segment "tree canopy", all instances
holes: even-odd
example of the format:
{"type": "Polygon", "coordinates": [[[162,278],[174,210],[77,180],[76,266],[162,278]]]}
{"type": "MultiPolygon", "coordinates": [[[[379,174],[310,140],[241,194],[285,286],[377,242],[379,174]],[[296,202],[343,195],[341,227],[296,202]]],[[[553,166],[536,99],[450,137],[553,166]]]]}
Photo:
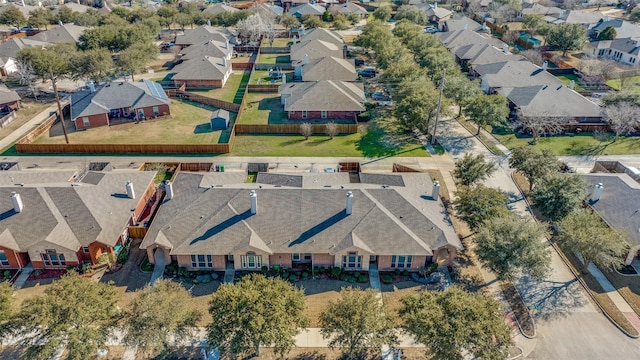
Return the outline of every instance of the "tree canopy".
{"type": "Polygon", "coordinates": [[[0,23],[16,27],[16,28],[20,28],[23,24],[27,22],[27,20],[21,11],[15,5],[11,5],[10,7],[0,14],[0,23]]]}
{"type": "Polygon", "coordinates": [[[514,279],[519,270],[535,279],[540,280],[544,279],[550,268],[550,256],[542,239],[544,233],[540,225],[531,221],[524,220],[510,212],[509,215],[490,219],[485,222],[480,230],[473,239],[476,245],[475,252],[487,268],[496,273],[501,279],[510,280],[514,279]]]}
{"type": "Polygon", "coordinates": [[[528,180],[530,184],[530,190],[533,189],[535,183],[540,179],[553,174],[558,171],[560,167],[557,159],[553,153],[549,150],[545,149],[541,151],[531,146],[522,146],[512,150],[509,160],[509,165],[523,174],[528,180]]]}
{"type": "Polygon", "coordinates": [[[375,19],[386,22],[390,19],[392,12],[391,7],[387,5],[386,5],[378,7],[373,13],[372,16],[375,19]]]}
{"type": "Polygon", "coordinates": [[[612,40],[616,38],[617,34],[615,28],[611,26],[607,26],[603,31],[598,34],[597,39],[598,41],[607,40],[612,40]]]}
{"type": "Polygon", "coordinates": [[[488,188],[481,184],[471,187],[461,187],[455,192],[456,198],[453,202],[454,208],[458,217],[468,225],[472,230],[477,231],[487,221],[492,218],[504,216],[508,213],[507,204],[509,200],[507,195],[500,191],[492,188],[488,188]]]}
{"type": "Polygon", "coordinates": [[[588,267],[591,262],[595,262],[598,266],[607,267],[621,265],[629,247],[627,240],[627,236],[621,232],[608,226],[599,216],[588,209],[583,209],[569,215],[559,222],[559,230],[558,240],[562,245],[581,255],[583,259],[583,265],[582,272],[587,272],[588,267]]]}
{"type": "Polygon", "coordinates": [[[578,209],[587,195],[587,183],[579,176],[575,174],[555,174],[541,179],[530,195],[533,204],[541,213],[552,221],[558,221],[578,209]]]}
{"type": "Polygon", "coordinates": [[[395,320],[385,312],[385,308],[379,300],[375,290],[369,288],[364,290],[348,287],[340,290],[340,299],[329,302],[326,308],[320,315],[320,325],[323,338],[330,339],[329,346],[332,348],[341,347],[347,359],[362,359],[369,347],[379,349],[383,345],[394,346],[398,341],[395,331],[395,320]]]}
{"type": "Polygon", "coordinates": [[[563,23],[556,25],[550,26],[546,38],[547,43],[551,46],[563,52],[564,57],[569,50],[582,50],[586,42],[586,30],[581,24],[573,23],[563,23]]]}
{"type": "Polygon", "coordinates": [[[13,314],[14,309],[13,298],[12,300],[13,292],[13,288],[12,284],[8,281],[0,282],[0,322],[4,322],[9,320],[13,314]]]}
{"type": "Polygon", "coordinates": [[[211,345],[217,348],[223,353],[231,356],[246,355],[259,352],[260,344],[273,345],[276,353],[283,355],[294,346],[294,336],[308,324],[308,319],[304,313],[305,304],[303,291],[280,279],[274,278],[267,278],[262,275],[252,274],[242,278],[239,282],[221,285],[211,298],[209,311],[214,320],[208,329],[208,339],[211,345]]]}
{"type": "Polygon", "coordinates": [[[478,127],[476,135],[480,134],[481,127],[486,125],[497,126],[503,126],[506,124],[510,109],[507,104],[507,100],[504,96],[498,95],[488,95],[480,92],[476,97],[469,100],[463,110],[463,113],[472,121],[478,125],[478,127]]]}
{"type": "Polygon", "coordinates": [[[466,153],[462,158],[456,161],[453,176],[457,183],[464,186],[469,186],[480,181],[486,180],[489,177],[496,171],[496,164],[485,159],[484,154],[473,155],[472,153],[466,153]]]}
{"type": "Polygon", "coordinates": [[[67,359],[87,359],[92,357],[99,348],[103,347],[109,336],[109,331],[116,323],[119,316],[117,306],[117,292],[112,285],[93,281],[89,278],[81,277],[73,272],[55,281],[45,290],[43,295],[36,296],[26,299],[22,304],[18,313],[10,321],[10,327],[13,334],[20,339],[21,344],[26,350],[25,358],[43,360],[51,358],[59,347],[65,347],[68,352],[67,359]]]}
{"type": "Polygon", "coordinates": [[[413,335],[416,340],[427,347],[426,352],[430,359],[439,360],[461,360],[466,359],[465,354],[469,353],[480,359],[506,359],[508,355],[508,347],[511,343],[511,330],[504,320],[503,311],[500,304],[495,300],[486,297],[479,293],[468,293],[456,287],[451,287],[443,292],[425,291],[410,294],[401,299],[402,307],[399,312],[403,325],[404,330],[413,335]]]}

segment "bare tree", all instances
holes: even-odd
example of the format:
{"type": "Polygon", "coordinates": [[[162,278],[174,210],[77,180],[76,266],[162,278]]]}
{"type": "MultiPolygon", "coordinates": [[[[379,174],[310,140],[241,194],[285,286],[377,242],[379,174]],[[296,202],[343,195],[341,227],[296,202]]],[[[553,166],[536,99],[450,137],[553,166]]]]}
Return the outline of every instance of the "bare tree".
{"type": "Polygon", "coordinates": [[[274,41],[282,32],[281,30],[276,28],[275,26],[276,26],[275,22],[270,18],[267,18],[263,20],[263,33],[266,38],[267,38],[270,47],[273,47],[273,43],[274,41]]]}
{"type": "Polygon", "coordinates": [[[553,134],[557,133],[562,129],[562,125],[568,122],[566,117],[556,117],[547,115],[535,116],[525,116],[519,113],[516,121],[516,125],[532,133],[533,138],[533,142],[537,142],[540,136],[547,134],[553,134]]]}
{"type": "Polygon", "coordinates": [[[614,141],[616,141],[621,134],[628,134],[640,127],[640,107],[631,104],[627,102],[622,102],[616,104],[610,105],[605,108],[605,115],[610,124],[612,130],[614,131],[615,135],[614,141]]]}
{"type": "Polygon", "coordinates": [[[306,141],[311,136],[313,132],[313,128],[311,124],[306,122],[301,124],[299,130],[300,134],[304,136],[306,141]]]}
{"type": "Polygon", "coordinates": [[[265,26],[264,22],[261,17],[256,14],[254,14],[245,19],[240,21],[236,26],[239,33],[242,38],[248,43],[255,42],[259,40],[260,36],[264,34],[265,26]]]}
{"type": "Polygon", "coordinates": [[[518,40],[519,36],[519,31],[505,31],[502,36],[501,40],[507,44],[512,44],[516,42],[518,40]]]}
{"type": "Polygon", "coordinates": [[[610,79],[613,78],[613,74],[616,69],[617,69],[617,65],[615,61],[608,59],[604,59],[599,61],[598,61],[596,65],[597,67],[596,71],[597,71],[599,75],[603,77],[605,81],[610,79]]]}
{"type": "Polygon", "coordinates": [[[536,65],[541,66],[543,65],[544,60],[541,53],[539,51],[530,49],[519,53],[532,63],[536,65]]]}
{"type": "Polygon", "coordinates": [[[331,138],[329,139],[333,139],[339,132],[338,126],[334,122],[330,122],[325,125],[325,133],[331,138]]]}
{"type": "Polygon", "coordinates": [[[19,78],[19,84],[28,86],[31,91],[33,95],[35,100],[37,101],[37,97],[38,91],[37,87],[35,85],[35,79],[36,77],[33,70],[31,63],[24,60],[18,60],[16,66],[18,67],[16,72],[19,78]]]}

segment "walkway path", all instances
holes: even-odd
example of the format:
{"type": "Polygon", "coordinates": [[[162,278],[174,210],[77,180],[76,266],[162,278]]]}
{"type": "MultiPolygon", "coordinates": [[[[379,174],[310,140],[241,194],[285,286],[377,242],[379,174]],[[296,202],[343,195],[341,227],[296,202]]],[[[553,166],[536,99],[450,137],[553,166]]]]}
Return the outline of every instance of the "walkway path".
{"type": "Polygon", "coordinates": [[[33,268],[32,263],[29,263],[23,268],[21,273],[16,280],[13,285],[14,286],[14,290],[17,290],[22,288],[26,282],[28,278],[34,269],[33,268]]]}
{"type": "MultiPolygon", "coordinates": [[[[4,149],[12,145],[16,142],[23,136],[36,126],[40,124],[49,117],[51,112],[57,112],[57,106],[54,102],[54,104],[35,116],[20,127],[2,139],[0,141],[0,149],[4,149]]],[[[64,107],[67,102],[62,100],[62,106],[64,107]]]]}
{"type": "Polygon", "coordinates": [[[640,319],[627,302],[619,293],[606,277],[597,266],[592,263],[590,263],[588,267],[588,271],[594,276],[601,286],[614,303],[630,322],[640,331],[640,319]]]}
{"type": "Polygon", "coordinates": [[[225,274],[224,276],[223,283],[232,283],[234,282],[235,274],[235,269],[233,265],[232,264],[228,264],[225,270],[225,274]]]}
{"type": "Polygon", "coordinates": [[[159,279],[163,277],[166,265],[166,261],[163,249],[156,249],[154,253],[154,261],[155,263],[153,272],[150,281],[151,286],[159,279]]]}

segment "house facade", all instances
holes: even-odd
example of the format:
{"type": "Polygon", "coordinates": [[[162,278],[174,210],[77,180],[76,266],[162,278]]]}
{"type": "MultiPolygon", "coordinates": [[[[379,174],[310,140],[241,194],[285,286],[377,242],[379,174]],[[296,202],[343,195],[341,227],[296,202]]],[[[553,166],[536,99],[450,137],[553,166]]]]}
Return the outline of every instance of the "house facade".
{"type": "Polygon", "coordinates": [[[621,63],[635,67],[640,64],[640,37],[636,38],[629,38],[610,40],[597,41],[589,43],[587,46],[593,56],[608,58],[621,63]]]}
{"type": "Polygon", "coordinates": [[[17,110],[20,108],[20,97],[17,92],[9,89],[4,84],[0,84],[0,114],[9,112],[17,110]]]}
{"type": "Polygon", "coordinates": [[[243,183],[244,173],[194,173],[180,172],[169,186],[170,199],[163,204],[141,245],[151,260],[157,251],[161,251],[168,262],[174,261],[189,270],[225,270],[229,265],[239,270],[259,270],[264,266],[294,267],[300,264],[311,266],[338,267],[349,270],[366,270],[374,263],[381,270],[403,269],[417,270],[433,262],[449,263],[462,246],[448,220],[442,217],[442,203],[419,196],[424,191],[431,191],[429,176],[423,173],[395,175],[381,174],[362,174],[358,189],[349,187],[349,173],[291,175],[283,174],[269,174],[269,180],[262,181],[260,173],[256,184],[243,183]],[[388,182],[396,185],[381,187],[380,182],[388,182]],[[290,186],[277,185],[290,180],[290,186]],[[327,189],[326,183],[337,185],[327,189]]]}

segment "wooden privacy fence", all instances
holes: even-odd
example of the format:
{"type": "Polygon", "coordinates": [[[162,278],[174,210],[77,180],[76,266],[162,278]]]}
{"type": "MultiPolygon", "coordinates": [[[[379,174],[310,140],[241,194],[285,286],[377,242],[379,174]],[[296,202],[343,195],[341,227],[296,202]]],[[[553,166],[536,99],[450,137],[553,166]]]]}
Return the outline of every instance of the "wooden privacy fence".
{"type": "Polygon", "coordinates": [[[294,70],[294,69],[293,65],[286,63],[277,63],[273,64],[269,63],[255,63],[255,70],[267,70],[278,69],[286,71],[290,70],[294,70]]]}
{"type": "Polygon", "coordinates": [[[15,144],[16,150],[21,153],[121,153],[156,153],[163,154],[206,153],[227,153],[231,151],[231,138],[228,144],[42,144],[20,143],[15,144]]]}
{"type": "Polygon", "coordinates": [[[248,92],[253,93],[278,93],[279,89],[279,84],[249,84],[248,87],[248,92]]]}
{"type": "Polygon", "coordinates": [[[128,229],[128,233],[130,237],[135,238],[139,238],[141,239],[145,237],[148,229],[146,227],[136,226],[129,226],[128,229]]]}
{"type": "Polygon", "coordinates": [[[38,137],[49,130],[54,123],[56,122],[57,118],[57,112],[48,118],[42,123],[32,131],[19,140],[16,144],[16,148],[18,149],[18,145],[25,144],[29,144],[35,140],[38,137]]]}
{"type": "Polygon", "coordinates": [[[179,169],[180,171],[199,172],[208,172],[212,169],[213,163],[180,163],[179,169]]]}
{"type": "Polygon", "coordinates": [[[289,54],[290,52],[290,47],[261,47],[259,51],[263,54],[289,54]]]}
{"type": "Polygon", "coordinates": [[[241,105],[216,99],[211,98],[188,92],[184,91],[174,90],[165,90],[166,94],[170,97],[180,99],[196,102],[224,109],[229,111],[238,112],[241,105]]]}
{"type": "MultiPolygon", "coordinates": [[[[300,124],[235,124],[235,132],[240,135],[243,134],[300,134],[300,124]]],[[[357,133],[357,124],[336,124],[340,134],[350,134],[357,133]]],[[[313,124],[312,127],[313,134],[325,134],[326,126],[323,124],[313,124]]]]}
{"type": "Polygon", "coordinates": [[[246,62],[248,63],[232,63],[232,69],[235,70],[243,70],[250,69],[253,67],[253,63],[246,62]]]}

